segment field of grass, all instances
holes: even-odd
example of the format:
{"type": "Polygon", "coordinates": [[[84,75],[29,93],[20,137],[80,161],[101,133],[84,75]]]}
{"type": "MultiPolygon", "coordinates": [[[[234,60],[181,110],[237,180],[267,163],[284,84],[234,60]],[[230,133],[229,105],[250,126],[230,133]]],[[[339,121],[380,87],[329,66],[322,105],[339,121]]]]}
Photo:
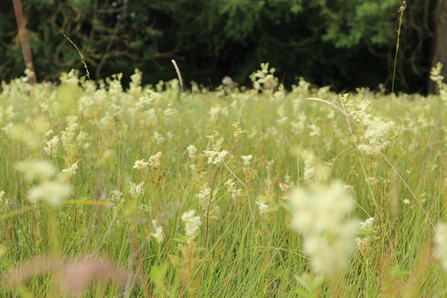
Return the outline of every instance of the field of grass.
{"type": "Polygon", "coordinates": [[[75,72],[63,74],[59,85],[43,84],[32,86],[20,79],[2,85],[0,99],[0,297],[447,297],[447,229],[444,222],[447,190],[447,88],[436,69],[432,73],[440,88],[440,96],[392,95],[360,89],[355,93],[339,96],[325,88],[315,89],[301,79],[291,92],[285,92],[272,73],[266,65],[252,77],[254,88],[248,90],[220,87],[212,92],[194,83],[191,90],[182,91],[178,80],[141,87],[141,73],[135,71],[129,90],[123,90],[119,74],[99,84],[78,77],[75,72]]]}

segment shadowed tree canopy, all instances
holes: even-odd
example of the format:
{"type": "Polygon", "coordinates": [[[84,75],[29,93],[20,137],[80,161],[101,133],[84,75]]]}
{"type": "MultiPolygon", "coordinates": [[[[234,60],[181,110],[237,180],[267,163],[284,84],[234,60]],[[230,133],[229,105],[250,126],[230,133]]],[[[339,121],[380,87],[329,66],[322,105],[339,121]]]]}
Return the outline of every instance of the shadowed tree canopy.
{"type": "MultiPolygon", "coordinates": [[[[176,59],[186,82],[194,81],[213,88],[220,84],[222,78],[227,75],[240,84],[249,84],[248,75],[258,69],[261,62],[269,62],[276,70],[280,80],[288,86],[301,77],[318,86],[331,85],[336,91],[349,90],[362,86],[376,89],[381,83],[390,91],[399,17],[398,8],[404,3],[399,0],[336,0],[332,1],[310,0],[144,0],[140,1],[116,0],[22,0],[38,80],[57,80],[61,72],[74,68],[83,69],[78,52],[62,34],[66,34],[80,49],[89,68],[92,78],[97,80],[121,72],[128,78],[136,67],[144,72],[144,83],[152,83],[177,77],[170,61],[176,59]]],[[[446,25],[447,3],[439,0],[411,0],[404,14],[397,68],[396,91],[427,93],[429,87],[428,74],[431,67],[439,61],[447,65],[446,48],[446,25]]],[[[9,80],[23,74],[24,65],[11,1],[1,1],[0,6],[0,43],[0,80],[9,80]]]]}

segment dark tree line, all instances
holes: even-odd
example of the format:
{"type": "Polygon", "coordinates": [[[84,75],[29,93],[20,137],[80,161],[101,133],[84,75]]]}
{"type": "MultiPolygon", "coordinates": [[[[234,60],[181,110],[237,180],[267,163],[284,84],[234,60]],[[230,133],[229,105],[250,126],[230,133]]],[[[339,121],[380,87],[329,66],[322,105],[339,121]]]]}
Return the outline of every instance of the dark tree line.
{"type": "MultiPolygon", "coordinates": [[[[259,68],[260,62],[268,62],[277,69],[277,75],[286,86],[296,83],[299,76],[318,86],[331,85],[335,91],[349,90],[363,86],[375,89],[381,83],[390,91],[399,17],[398,8],[404,4],[399,0],[346,0],[342,1],[300,0],[142,0],[138,1],[120,0],[22,0],[35,67],[38,80],[57,80],[61,72],[74,68],[83,69],[79,54],[63,35],[67,35],[80,49],[90,70],[92,78],[97,80],[121,72],[128,78],[136,67],[144,72],[144,84],[176,78],[170,59],[176,60],[186,81],[195,81],[212,88],[220,84],[220,80],[227,74],[240,84],[249,84],[248,75],[259,68]]],[[[396,90],[425,93],[434,88],[428,81],[429,69],[439,61],[447,65],[447,2],[442,0],[411,0],[404,13],[397,67],[396,90]]],[[[13,8],[12,1],[0,1],[0,79],[6,81],[23,74],[24,66],[13,8]]]]}

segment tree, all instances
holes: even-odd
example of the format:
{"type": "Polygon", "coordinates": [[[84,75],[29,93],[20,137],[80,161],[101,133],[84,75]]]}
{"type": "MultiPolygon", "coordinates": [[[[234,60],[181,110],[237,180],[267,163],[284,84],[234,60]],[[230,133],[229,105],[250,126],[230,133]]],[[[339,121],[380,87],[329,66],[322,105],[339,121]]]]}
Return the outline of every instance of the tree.
{"type": "MultiPolygon", "coordinates": [[[[66,34],[80,49],[95,79],[99,79],[122,71],[127,78],[137,67],[144,72],[144,83],[150,83],[175,78],[175,72],[170,61],[175,58],[187,82],[193,80],[211,87],[218,85],[225,75],[229,75],[238,83],[249,84],[248,75],[258,68],[261,62],[268,62],[276,68],[281,81],[288,85],[295,83],[300,76],[319,86],[330,85],[337,91],[347,90],[362,86],[377,87],[381,82],[389,88],[393,64],[399,15],[397,9],[403,4],[401,0],[330,0],[151,0],[133,1],[123,0],[22,0],[28,20],[29,35],[38,75],[43,80],[55,80],[62,71],[83,67],[76,49],[61,34],[66,34]]],[[[444,1],[411,0],[405,13],[398,60],[397,90],[412,91],[423,91],[427,90],[426,79],[434,59],[444,59],[432,46],[435,39],[438,46],[444,42],[444,27],[431,16],[435,11],[440,19],[444,1]]],[[[22,73],[23,58],[18,54],[17,29],[11,26],[10,8],[4,0],[0,5],[0,25],[4,28],[0,36],[0,41],[5,47],[0,49],[0,79],[12,78],[22,73]]]]}

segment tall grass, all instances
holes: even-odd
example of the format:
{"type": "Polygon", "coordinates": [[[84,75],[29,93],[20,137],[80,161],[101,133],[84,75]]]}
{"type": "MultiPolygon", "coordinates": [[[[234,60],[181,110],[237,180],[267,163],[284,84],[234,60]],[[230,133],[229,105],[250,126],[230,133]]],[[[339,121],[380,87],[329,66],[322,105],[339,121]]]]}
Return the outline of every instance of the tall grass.
{"type": "MultiPolygon", "coordinates": [[[[361,297],[443,297],[447,285],[445,272],[433,256],[433,237],[437,223],[444,220],[444,205],[446,190],[445,97],[406,95],[394,97],[393,120],[387,111],[389,96],[360,89],[342,100],[326,88],[314,89],[301,79],[291,92],[268,88],[278,82],[266,64],[253,78],[255,89],[243,91],[221,87],[213,93],[195,83],[192,90],[179,94],[179,81],[161,82],[155,86],[141,86],[141,72],[135,71],[129,90],[123,90],[119,74],[98,84],[77,77],[75,72],[62,75],[60,85],[39,84],[32,87],[18,79],[3,85],[0,101],[0,192],[0,251],[2,280],[0,297],[361,297]],[[351,243],[353,250],[340,256],[349,262],[332,277],[313,265],[318,256],[302,248],[310,238],[310,233],[295,226],[297,190],[322,189],[334,183],[344,183],[354,210],[342,217],[358,221],[374,218],[374,224],[357,232],[359,238],[369,239],[361,250],[351,243]],[[389,144],[376,155],[360,150],[371,140],[365,137],[370,128],[359,116],[389,124],[389,144]],[[48,192],[33,201],[33,190],[49,183],[72,187],[69,198],[60,197],[56,203],[48,200],[48,192]],[[41,179],[42,168],[35,169],[38,160],[52,165],[57,171],[41,179]],[[335,104],[357,123],[357,128],[344,114],[321,102],[309,101],[305,98],[321,98],[335,104]],[[184,213],[194,210],[199,219],[190,218],[191,225],[187,227],[184,213]],[[25,176],[34,170],[36,176],[25,181],[25,176]],[[20,168],[19,161],[28,161],[28,168],[20,168]]],[[[325,242],[332,236],[322,231],[325,242]]],[[[314,204],[321,202],[317,194],[314,204]]]]}

